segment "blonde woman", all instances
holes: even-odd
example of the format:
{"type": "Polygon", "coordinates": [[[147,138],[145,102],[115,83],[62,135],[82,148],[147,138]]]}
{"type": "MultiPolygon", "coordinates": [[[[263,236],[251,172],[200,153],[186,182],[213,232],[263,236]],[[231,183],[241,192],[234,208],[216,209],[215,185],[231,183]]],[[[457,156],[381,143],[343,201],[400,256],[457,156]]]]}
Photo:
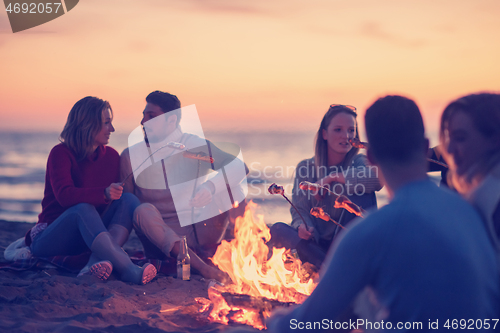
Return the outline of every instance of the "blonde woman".
{"type": "Polygon", "coordinates": [[[283,223],[277,223],[271,228],[273,246],[277,247],[296,248],[302,261],[307,261],[319,267],[323,261],[326,253],[334,237],[341,229],[333,223],[311,216],[309,211],[314,207],[322,207],[327,214],[341,225],[346,225],[356,216],[341,209],[334,208],[335,197],[326,192],[316,193],[299,189],[299,185],[302,181],[306,181],[328,187],[335,193],[345,195],[353,202],[365,210],[377,206],[375,192],[382,188],[378,178],[378,171],[376,167],[370,166],[365,155],[359,154],[359,150],[351,145],[350,139],[359,139],[356,108],[352,106],[332,104],[322,120],[315,139],[315,154],[313,158],[302,160],[296,168],[292,200],[300,214],[292,208],[291,212],[292,218],[291,227],[283,223]]]}
{"type": "Polygon", "coordinates": [[[42,210],[37,224],[27,233],[25,241],[35,257],[47,257],[61,255],[78,255],[91,249],[92,254],[87,265],[80,273],[94,275],[104,280],[108,278],[114,268],[121,280],[138,284],[146,284],[156,276],[156,268],[148,263],[142,268],[133,264],[128,256],[121,248],[128,238],[132,225],[133,212],[140,203],[135,196],[128,193],[122,194],[123,188],[119,182],[119,154],[112,148],[107,146],[111,134],[114,130],[112,123],[113,113],[108,102],[95,97],[85,97],[76,103],[69,113],[66,124],[60,136],[61,143],[52,148],[47,163],[44,197],[42,201],[42,210]]]}

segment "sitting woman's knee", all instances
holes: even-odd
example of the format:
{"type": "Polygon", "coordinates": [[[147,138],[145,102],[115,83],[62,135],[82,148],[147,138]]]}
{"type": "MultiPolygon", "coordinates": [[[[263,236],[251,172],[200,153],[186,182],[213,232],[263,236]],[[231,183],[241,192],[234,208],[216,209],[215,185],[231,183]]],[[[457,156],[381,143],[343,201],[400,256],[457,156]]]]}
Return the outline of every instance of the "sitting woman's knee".
{"type": "Polygon", "coordinates": [[[97,213],[96,207],[91,204],[87,203],[79,203],[67,209],[66,212],[71,213],[73,212],[78,213],[97,213]]]}
{"type": "Polygon", "coordinates": [[[120,199],[119,199],[122,205],[123,205],[130,208],[130,213],[133,214],[136,208],[141,204],[139,200],[134,194],[130,193],[123,193],[120,199]]]}
{"type": "Polygon", "coordinates": [[[271,235],[276,234],[280,234],[284,231],[290,229],[290,226],[282,222],[276,222],[271,226],[270,231],[271,235]]]}
{"type": "Polygon", "coordinates": [[[131,205],[135,205],[136,207],[140,205],[140,201],[139,200],[134,194],[130,193],[123,193],[120,199],[124,201],[127,204],[131,205]]]}
{"type": "Polygon", "coordinates": [[[268,243],[268,245],[273,246],[279,248],[281,247],[292,248],[292,244],[296,243],[293,239],[298,238],[297,231],[290,226],[286,224],[281,222],[276,222],[278,223],[273,224],[270,229],[271,239],[268,243]]]}

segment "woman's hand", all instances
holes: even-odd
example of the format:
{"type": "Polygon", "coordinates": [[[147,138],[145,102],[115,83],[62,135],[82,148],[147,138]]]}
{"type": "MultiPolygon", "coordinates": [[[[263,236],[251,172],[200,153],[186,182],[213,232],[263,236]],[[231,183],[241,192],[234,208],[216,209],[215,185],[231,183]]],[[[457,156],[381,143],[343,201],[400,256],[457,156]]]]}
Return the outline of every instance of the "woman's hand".
{"type": "Polygon", "coordinates": [[[303,223],[299,225],[298,230],[298,234],[301,239],[308,240],[312,238],[313,236],[314,229],[313,227],[309,227],[309,230],[306,230],[306,228],[304,224],[303,223]]]}
{"type": "Polygon", "coordinates": [[[123,192],[123,188],[121,183],[112,183],[109,187],[105,189],[105,196],[107,200],[116,200],[120,199],[123,192]]]}
{"type": "Polygon", "coordinates": [[[215,191],[215,187],[212,182],[208,181],[207,181],[199,187],[195,195],[190,201],[190,206],[195,207],[202,207],[208,205],[212,200],[212,195],[215,191]]]}
{"type": "MultiPolygon", "coordinates": [[[[345,184],[345,180],[342,174],[340,173],[332,172],[332,173],[317,181],[316,184],[323,186],[327,188],[332,189],[332,183],[340,183],[345,184]]],[[[320,189],[317,193],[313,193],[316,200],[322,200],[324,196],[325,196],[327,191],[324,189],[320,189]]]]}

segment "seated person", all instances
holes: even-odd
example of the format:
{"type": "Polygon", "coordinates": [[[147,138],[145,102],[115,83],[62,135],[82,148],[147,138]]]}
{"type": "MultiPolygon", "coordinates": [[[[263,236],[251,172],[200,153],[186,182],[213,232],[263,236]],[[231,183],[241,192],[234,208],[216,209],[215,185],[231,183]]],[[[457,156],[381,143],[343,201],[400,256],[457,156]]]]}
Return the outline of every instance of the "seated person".
{"type": "Polygon", "coordinates": [[[112,148],[107,146],[111,134],[114,130],[112,123],[113,114],[108,102],[95,97],[85,97],[76,103],[69,113],[66,124],[60,136],[61,143],[52,148],[48,158],[44,196],[38,223],[26,234],[26,245],[30,246],[33,255],[39,257],[49,257],[61,255],[77,255],[91,250],[92,254],[88,263],[80,273],[93,275],[103,280],[107,279],[112,271],[116,271],[121,280],[138,284],[149,283],[156,275],[156,268],[150,264],[145,264],[142,268],[132,263],[129,257],[121,248],[128,238],[132,227],[133,212],[140,202],[133,194],[127,193],[122,194],[123,188],[119,182],[119,154],[112,148]]]}
{"type": "MultiPolygon", "coordinates": [[[[500,286],[498,282],[499,271],[494,251],[485,228],[478,213],[457,194],[438,187],[428,179],[426,174],[428,167],[426,156],[429,141],[424,137],[424,126],[418,107],[412,100],[399,96],[386,96],[376,101],[367,111],[365,117],[366,130],[370,146],[368,157],[371,163],[379,166],[380,175],[391,196],[391,202],[377,211],[372,212],[364,219],[357,219],[341,235],[329,254],[323,270],[321,280],[311,295],[298,307],[283,313],[275,313],[268,324],[268,332],[293,332],[296,322],[319,322],[334,325],[341,313],[361,294],[370,289],[365,306],[379,309],[374,317],[380,326],[383,319],[384,331],[403,331],[403,327],[397,327],[398,323],[411,323],[412,327],[408,331],[432,331],[430,324],[438,321],[437,331],[445,331],[445,323],[451,324],[452,318],[458,320],[481,320],[497,318],[500,311],[500,286]]],[[[378,327],[363,325],[357,329],[369,330],[378,327]]]]}
{"type": "Polygon", "coordinates": [[[306,181],[328,187],[337,194],[342,194],[346,196],[354,203],[366,210],[377,206],[375,192],[382,188],[378,179],[378,171],[376,167],[370,166],[365,155],[358,154],[359,149],[352,146],[350,139],[359,139],[355,108],[351,106],[337,105],[331,105],[328,111],[323,118],[316,136],[315,153],[314,157],[300,162],[296,168],[292,199],[299,212],[299,214],[292,206],[290,210],[292,217],[291,227],[283,223],[275,223],[271,229],[272,239],[268,245],[278,248],[283,247],[296,250],[302,261],[310,262],[319,268],[334,237],[341,228],[332,222],[315,217],[310,214],[311,207],[321,207],[334,220],[345,227],[355,216],[341,208],[334,208],[335,196],[325,191],[318,193],[300,189],[299,185],[302,181],[306,181]],[[308,227],[308,231],[304,225],[303,218],[308,227]]]}
{"type": "MultiPolygon", "coordinates": [[[[135,211],[134,228],[144,246],[146,257],[162,259],[166,256],[178,256],[180,236],[187,236],[188,247],[215,252],[215,247],[225,235],[227,224],[245,209],[244,194],[239,186],[228,188],[228,183],[239,184],[245,177],[248,170],[241,160],[217,147],[212,143],[193,134],[183,133],[179,125],[181,118],[180,102],[176,96],[164,92],[156,91],[147,96],[141,124],[145,130],[144,150],[150,154],[146,159],[150,158],[155,161],[138,172],[132,169],[132,153],[137,146],[126,148],[121,156],[121,177],[124,182],[124,191],[135,194],[142,203],[135,211]],[[234,207],[237,200],[240,204],[237,209],[220,214],[220,207],[229,201],[234,207]],[[177,143],[179,147],[164,147],[163,143],[177,143]],[[216,175],[206,181],[206,175],[216,175]],[[190,152],[192,158],[186,157],[185,152],[190,152]],[[207,219],[202,216],[214,216],[207,219]]],[[[190,248],[191,266],[205,277],[221,279],[222,273],[217,269],[208,265],[190,248]]]]}

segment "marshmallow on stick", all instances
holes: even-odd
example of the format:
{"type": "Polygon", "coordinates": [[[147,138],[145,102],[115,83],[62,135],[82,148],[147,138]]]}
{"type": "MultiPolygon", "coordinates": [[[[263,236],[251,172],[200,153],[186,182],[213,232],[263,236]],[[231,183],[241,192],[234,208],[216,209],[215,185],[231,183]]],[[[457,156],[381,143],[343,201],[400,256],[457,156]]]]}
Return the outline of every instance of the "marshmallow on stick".
{"type": "Polygon", "coordinates": [[[363,213],[364,211],[358,206],[351,201],[345,196],[344,195],[340,195],[335,201],[334,206],[334,208],[341,208],[345,209],[351,213],[352,213],[360,217],[363,217],[363,213]]]}
{"type": "Polygon", "coordinates": [[[309,228],[305,221],[303,217],[294,204],[286,197],[283,186],[280,186],[275,183],[272,183],[268,188],[269,193],[272,194],[279,194],[283,196],[295,210],[298,214],[302,220],[303,223],[307,231],[308,230],[309,232],[309,228]]]}
{"type": "Polygon", "coordinates": [[[345,209],[351,213],[362,217],[363,210],[343,195],[339,195],[333,192],[326,187],[315,183],[311,183],[306,181],[304,181],[299,184],[299,188],[303,190],[315,191],[319,191],[320,189],[324,189],[328,191],[332,195],[335,197],[335,201],[334,208],[341,208],[345,209]]]}
{"type": "Polygon", "coordinates": [[[311,208],[310,214],[325,221],[330,221],[334,223],[343,229],[345,229],[345,227],[340,224],[336,221],[331,218],[328,213],[324,212],[323,208],[319,207],[315,207],[311,208]]]}

